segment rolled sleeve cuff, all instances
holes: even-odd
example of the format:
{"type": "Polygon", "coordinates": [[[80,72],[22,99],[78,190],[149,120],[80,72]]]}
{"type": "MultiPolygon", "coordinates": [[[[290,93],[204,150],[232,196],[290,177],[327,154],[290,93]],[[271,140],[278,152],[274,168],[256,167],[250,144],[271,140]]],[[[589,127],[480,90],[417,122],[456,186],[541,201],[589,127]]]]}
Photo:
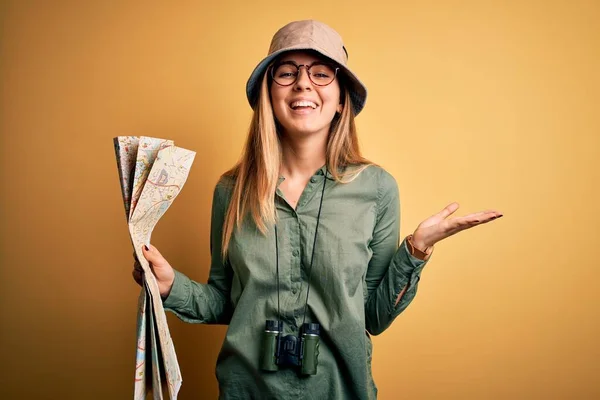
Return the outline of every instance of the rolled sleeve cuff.
{"type": "Polygon", "coordinates": [[[169,294],[163,301],[164,308],[175,311],[182,310],[189,304],[189,299],[191,295],[191,280],[185,275],[176,270],[174,270],[175,275],[173,285],[169,294]]]}
{"type": "Polygon", "coordinates": [[[420,274],[423,269],[429,260],[432,254],[428,254],[428,259],[423,259],[415,256],[411,254],[408,241],[408,238],[405,238],[401,245],[402,251],[397,253],[396,257],[404,258],[407,262],[400,262],[396,264],[400,266],[401,271],[407,276],[415,274],[415,273],[420,274]]]}
{"type": "Polygon", "coordinates": [[[396,311],[403,310],[411,302],[415,295],[418,282],[419,282],[422,271],[430,258],[423,260],[412,255],[408,246],[406,238],[402,243],[399,250],[395,254],[392,266],[396,269],[396,283],[395,287],[397,291],[394,298],[397,298],[406,286],[406,290],[401,299],[395,306],[396,311]]]}

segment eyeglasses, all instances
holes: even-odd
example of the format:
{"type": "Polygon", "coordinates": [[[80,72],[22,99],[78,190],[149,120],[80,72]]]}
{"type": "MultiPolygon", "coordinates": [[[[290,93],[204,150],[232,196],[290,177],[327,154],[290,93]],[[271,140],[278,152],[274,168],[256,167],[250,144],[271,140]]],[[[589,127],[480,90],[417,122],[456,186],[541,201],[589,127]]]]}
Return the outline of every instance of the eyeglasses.
{"type": "Polygon", "coordinates": [[[300,73],[300,67],[305,66],[309,78],[312,83],[318,86],[326,86],[333,82],[340,67],[334,67],[328,64],[320,62],[316,62],[309,65],[298,65],[291,61],[285,61],[274,65],[271,69],[271,77],[279,86],[290,86],[296,82],[300,73]]]}

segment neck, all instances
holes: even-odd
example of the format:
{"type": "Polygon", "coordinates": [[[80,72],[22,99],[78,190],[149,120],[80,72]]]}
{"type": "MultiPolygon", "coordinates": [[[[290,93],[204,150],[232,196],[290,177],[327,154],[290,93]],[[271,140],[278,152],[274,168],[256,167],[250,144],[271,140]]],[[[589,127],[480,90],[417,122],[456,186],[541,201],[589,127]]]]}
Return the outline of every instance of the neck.
{"type": "Polygon", "coordinates": [[[287,178],[291,178],[311,176],[326,163],[327,135],[311,135],[307,137],[299,138],[292,138],[284,134],[281,141],[282,151],[282,162],[280,174],[287,178]]]}

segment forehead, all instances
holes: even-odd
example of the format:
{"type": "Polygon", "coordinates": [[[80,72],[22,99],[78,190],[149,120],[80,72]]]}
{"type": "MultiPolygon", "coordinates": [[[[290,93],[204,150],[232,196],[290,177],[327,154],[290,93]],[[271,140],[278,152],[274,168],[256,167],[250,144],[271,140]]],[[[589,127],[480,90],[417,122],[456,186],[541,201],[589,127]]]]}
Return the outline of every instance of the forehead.
{"type": "Polygon", "coordinates": [[[304,51],[291,51],[285,53],[277,58],[276,62],[282,62],[291,61],[297,64],[311,64],[315,62],[329,62],[329,60],[323,56],[316,52],[304,51]]]}

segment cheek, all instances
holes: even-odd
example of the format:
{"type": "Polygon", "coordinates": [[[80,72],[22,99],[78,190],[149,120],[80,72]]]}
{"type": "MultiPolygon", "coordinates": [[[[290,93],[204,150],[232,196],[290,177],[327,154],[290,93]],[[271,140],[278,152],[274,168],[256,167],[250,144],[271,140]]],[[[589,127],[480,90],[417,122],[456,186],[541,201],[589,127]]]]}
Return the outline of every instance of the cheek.
{"type": "Polygon", "coordinates": [[[271,98],[271,102],[272,108],[276,118],[280,120],[283,115],[284,109],[285,108],[284,95],[281,90],[277,90],[276,88],[271,87],[270,94],[271,98]]]}
{"type": "Polygon", "coordinates": [[[336,113],[338,106],[340,102],[340,98],[339,93],[334,93],[323,97],[324,103],[323,111],[328,114],[332,114],[333,115],[336,113]]]}
{"type": "Polygon", "coordinates": [[[333,109],[334,113],[336,111],[338,106],[340,103],[340,97],[341,95],[339,86],[334,87],[332,83],[332,85],[322,92],[321,95],[327,110],[333,109]]]}

